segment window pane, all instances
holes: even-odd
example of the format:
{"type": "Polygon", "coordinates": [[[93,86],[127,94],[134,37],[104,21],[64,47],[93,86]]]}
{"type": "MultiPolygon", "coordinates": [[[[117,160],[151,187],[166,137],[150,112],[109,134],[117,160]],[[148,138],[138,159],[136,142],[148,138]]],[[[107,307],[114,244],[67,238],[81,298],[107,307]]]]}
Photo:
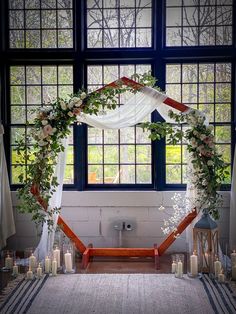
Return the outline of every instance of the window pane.
{"type": "Polygon", "coordinates": [[[151,8],[152,4],[152,0],[134,1],[93,1],[87,0],[87,48],[98,48],[141,47],[152,47],[152,13],[151,8]]]}
{"type": "MultiPolygon", "coordinates": [[[[169,97],[184,103],[193,108],[198,109],[206,115],[209,122],[215,126],[215,140],[217,144],[217,148],[221,152],[226,163],[230,164],[231,160],[231,132],[232,128],[231,121],[231,94],[232,90],[231,75],[231,69],[232,65],[229,63],[197,63],[189,64],[183,63],[166,65],[166,90],[169,97]]],[[[187,168],[185,164],[187,163],[186,154],[186,142],[181,145],[166,145],[166,184],[177,184],[186,183],[187,168]]],[[[231,179],[227,178],[228,182],[231,179]]]]}
{"type": "Polygon", "coordinates": [[[232,19],[233,9],[232,2],[211,0],[207,1],[197,1],[193,0],[177,1],[168,0],[166,3],[166,46],[197,46],[232,45],[232,19]]]}
{"type": "MultiPolygon", "coordinates": [[[[88,184],[152,184],[152,169],[151,146],[151,141],[148,136],[148,132],[144,132],[138,125],[133,127],[123,128],[119,130],[102,130],[88,127],[88,135],[87,139],[88,143],[88,184]]],[[[130,76],[135,73],[143,73],[150,70],[150,65],[140,64],[141,65],[127,64],[125,65],[89,65],[87,69],[88,89],[94,90],[123,76],[130,76]]],[[[121,105],[132,95],[121,95],[118,100],[121,105]]]]}
{"type": "MultiPolygon", "coordinates": [[[[26,123],[33,124],[38,109],[43,106],[43,102],[53,101],[57,97],[59,96],[60,87],[67,89],[67,93],[69,93],[73,85],[73,70],[72,66],[62,65],[30,65],[24,66],[10,66],[10,90],[11,94],[10,101],[11,133],[11,145],[12,149],[11,162],[11,183],[15,184],[19,183],[17,177],[20,172],[27,169],[27,161],[24,161],[24,166],[15,168],[16,154],[14,152],[14,148],[16,144],[16,140],[26,137],[30,131],[30,127],[26,127],[26,123]],[[62,85],[63,81],[65,81],[67,85],[62,85]]],[[[73,143],[70,139],[68,150],[64,183],[72,184],[74,180],[74,164],[73,143]]]]}
{"type": "Polygon", "coordinates": [[[73,48],[73,23],[72,4],[72,0],[36,0],[32,1],[28,0],[23,1],[17,0],[9,0],[9,44],[10,48],[26,48],[30,49],[43,48],[73,48]]]}

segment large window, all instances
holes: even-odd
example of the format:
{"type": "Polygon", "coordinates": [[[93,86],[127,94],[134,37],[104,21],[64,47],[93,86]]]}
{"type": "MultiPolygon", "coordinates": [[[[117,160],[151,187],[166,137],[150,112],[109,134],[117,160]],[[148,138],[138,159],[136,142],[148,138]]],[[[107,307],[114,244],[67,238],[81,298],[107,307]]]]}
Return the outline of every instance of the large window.
{"type": "MultiPolygon", "coordinates": [[[[22,136],[26,139],[31,130],[36,109],[59,96],[64,98],[80,88],[87,87],[89,91],[93,91],[123,76],[131,77],[134,73],[143,73],[150,70],[158,80],[157,85],[167,92],[169,97],[205,112],[214,129],[217,147],[222,154],[225,162],[231,171],[232,155],[235,137],[234,126],[236,48],[235,44],[234,27],[236,17],[233,13],[235,4],[233,0],[44,0],[9,0],[0,2],[1,26],[2,39],[0,46],[0,56],[2,61],[1,74],[2,83],[5,88],[1,90],[2,108],[2,119],[6,127],[6,152],[10,173],[10,180],[13,187],[19,184],[18,177],[20,173],[27,175],[28,161],[18,160],[15,152],[16,140],[22,136]]],[[[165,140],[151,143],[147,134],[143,132],[139,125],[119,130],[100,130],[84,125],[74,124],[71,128],[72,132],[70,138],[65,179],[65,187],[82,190],[88,188],[125,189],[129,188],[168,189],[182,188],[186,182],[187,170],[186,143],[179,143],[175,146],[166,145],[165,140]]],[[[121,106],[129,95],[123,95],[117,98],[117,103],[121,106]]],[[[154,112],[147,120],[160,121],[161,117],[154,112]]],[[[230,183],[230,175],[225,183],[230,183]]],[[[32,149],[30,142],[28,149],[32,149]]]]}

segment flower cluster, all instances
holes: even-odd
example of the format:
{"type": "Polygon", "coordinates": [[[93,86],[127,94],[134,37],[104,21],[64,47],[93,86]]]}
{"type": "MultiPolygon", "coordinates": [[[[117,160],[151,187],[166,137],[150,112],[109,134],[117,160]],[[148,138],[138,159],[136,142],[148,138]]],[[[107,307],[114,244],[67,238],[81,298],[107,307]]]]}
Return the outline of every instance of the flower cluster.
{"type": "MultiPolygon", "coordinates": [[[[175,237],[177,237],[180,235],[177,233],[177,226],[182,219],[190,212],[194,210],[191,205],[194,202],[190,198],[184,197],[179,193],[175,193],[173,197],[171,198],[173,201],[173,212],[171,215],[170,214],[168,219],[164,219],[163,226],[161,229],[164,234],[168,234],[172,232],[175,232],[175,237]]],[[[161,211],[165,211],[165,207],[160,205],[159,210],[161,211]]]]}

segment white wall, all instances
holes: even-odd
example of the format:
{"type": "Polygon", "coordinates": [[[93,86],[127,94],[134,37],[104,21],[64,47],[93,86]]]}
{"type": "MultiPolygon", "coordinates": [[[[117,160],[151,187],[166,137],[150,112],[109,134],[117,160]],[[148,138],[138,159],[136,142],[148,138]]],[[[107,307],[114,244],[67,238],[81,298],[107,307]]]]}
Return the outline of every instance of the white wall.
{"type": "MultiPolygon", "coordinates": [[[[90,243],[98,247],[117,247],[119,243],[118,240],[118,232],[113,227],[114,221],[127,219],[134,222],[134,231],[123,231],[123,247],[152,247],[154,243],[160,244],[165,237],[161,230],[164,218],[168,218],[168,214],[172,213],[172,202],[171,198],[175,192],[135,191],[85,191],[83,192],[71,191],[63,193],[62,210],[61,215],[73,230],[86,245],[90,243]],[[159,211],[158,207],[163,204],[166,208],[165,212],[159,211]]],[[[18,233],[9,239],[8,246],[18,250],[22,250],[26,247],[35,246],[39,238],[38,232],[33,222],[30,221],[30,215],[20,214],[15,211],[16,229],[18,233]]],[[[222,243],[228,241],[229,221],[229,192],[223,192],[224,204],[220,210],[221,218],[218,223],[222,243]]],[[[184,232],[175,242],[171,247],[169,251],[182,251],[186,249],[186,236],[184,232]]],[[[14,206],[17,204],[16,193],[12,192],[14,206]]]]}

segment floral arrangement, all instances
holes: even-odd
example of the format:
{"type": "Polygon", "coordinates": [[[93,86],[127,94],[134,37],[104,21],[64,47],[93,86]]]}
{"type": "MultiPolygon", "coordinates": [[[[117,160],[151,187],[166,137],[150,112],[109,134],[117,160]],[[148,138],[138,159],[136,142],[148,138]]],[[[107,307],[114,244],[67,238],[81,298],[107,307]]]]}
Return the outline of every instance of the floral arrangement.
{"type": "MultiPolygon", "coordinates": [[[[93,92],[89,94],[85,90],[81,90],[66,100],[59,98],[54,101],[43,106],[37,113],[31,135],[25,140],[25,138],[18,141],[17,149],[18,163],[25,163],[27,160],[28,167],[26,177],[22,174],[19,175],[19,181],[24,185],[18,191],[19,206],[18,207],[19,213],[32,213],[32,220],[39,224],[47,222],[50,230],[53,225],[53,214],[58,212],[60,208],[48,208],[49,201],[58,185],[57,178],[53,175],[59,152],[65,151],[62,142],[70,133],[70,125],[77,121],[77,117],[82,113],[91,114],[97,114],[107,109],[115,109],[117,105],[117,95],[128,91],[134,93],[137,91],[131,86],[124,86],[121,81],[116,81],[116,86],[108,86],[98,91],[93,92]]],[[[155,79],[148,73],[141,75],[135,75],[135,80],[144,85],[151,86],[155,85],[155,79]]]]}
{"type": "MultiPolygon", "coordinates": [[[[186,213],[193,210],[193,205],[198,211],[203,209],[208,211],[209,214],[215,219],[219,219],[218,207],[220,206],[222,198],[218,191],[222,182],[229,173],[226,169],[226,166],[221,156],[217,151],[215,145],[215,141],[213,133],[213,126],[209,125],[208,124],[204,115],[199,110],[191,110],[186,113],[177,114],[170,110],[169,115],[173,120],[179,124],[182,123],[187,123],[189,128],[184,132],[179,129],[174,129],[171,124],[165,123],[144,123],[142,128],[150,131],[150,138],[155,140],[167,136],[167,140],[169,144],[176,144],[181,139],[187,141],[187,149],[191,162],[190,167],[188,170],[188,179],[190,186],[190,190],[194,191],[194,195],[186,197],[184,205],[179,205],[180,200],[179,197],[174,197],[174,207],[173,205],[174,213],[169,220],[164,222],[164,227],[163,231],[167,233],[174,231],[176,226],[186,213]]],[[[160,210],[164,210],[162,206],[160,210]]]]}

